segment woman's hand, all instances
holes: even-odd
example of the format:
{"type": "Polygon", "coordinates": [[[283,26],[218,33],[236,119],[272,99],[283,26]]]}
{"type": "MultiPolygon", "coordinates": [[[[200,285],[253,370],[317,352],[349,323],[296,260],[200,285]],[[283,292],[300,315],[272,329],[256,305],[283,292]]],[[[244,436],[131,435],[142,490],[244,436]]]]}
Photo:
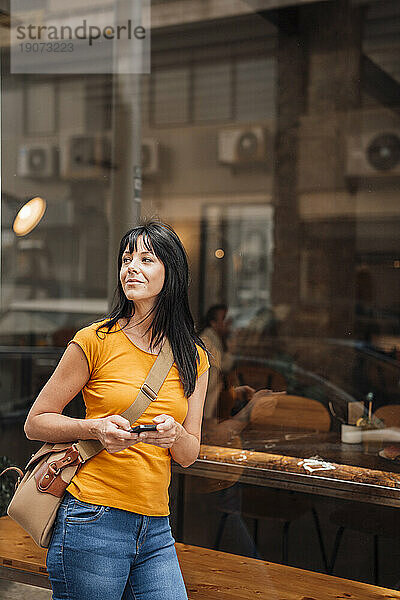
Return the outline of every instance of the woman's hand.
{"type": "Polygon", "coordinates": [[[104,418],[94,419],[93,432],[109,453],[115,453],[125,449],[135,444],[140,441],[137,433],[129,433],[130,426],[130,422],[125,418],[120,415],[112,415],[104,418]]]}
{"type": "Polygon", "coordinates": [[[157,425],[157,431],[151,431],[139,434],[139,441],[151,444],[164,448],[171,448],[176,441],[182,436],[184,429],[182,425],[175,421],[173,417],[165,414],[161,414],[153,418],[153,422],[157,425]]]}
{"type": "Polygon", "coordinates": [[[250,386],[246,385],[242,385],[234,388],[234,392],[236,395],[240,395],[244,394],[246,398],[246,401],[249,401],[252,397],[255,392],[255,389],[250,386]]]}

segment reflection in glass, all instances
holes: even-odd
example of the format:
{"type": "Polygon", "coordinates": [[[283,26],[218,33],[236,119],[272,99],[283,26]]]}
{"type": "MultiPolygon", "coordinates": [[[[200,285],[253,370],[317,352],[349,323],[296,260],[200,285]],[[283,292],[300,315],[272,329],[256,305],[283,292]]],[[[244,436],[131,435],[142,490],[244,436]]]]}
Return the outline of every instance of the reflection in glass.
{"type": "Polygon", "coordinates": [[[36,227],[44,215],[46,208],[46,201],[40,197],[35,197],[28,201],[19,211],[15,218],[13,225],[13,229],[17,236],[22,236],[26,235],[29,233],[36,227]]]}

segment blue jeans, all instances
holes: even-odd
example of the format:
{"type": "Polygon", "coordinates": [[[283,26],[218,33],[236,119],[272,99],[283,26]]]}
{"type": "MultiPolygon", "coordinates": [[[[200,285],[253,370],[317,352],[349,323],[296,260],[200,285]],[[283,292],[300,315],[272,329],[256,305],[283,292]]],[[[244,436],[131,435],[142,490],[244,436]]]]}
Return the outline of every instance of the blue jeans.
{"type": "Polygon", "coordinates": [[[168,517],[147,516],[107,506],[89,504],[76,499],[67,491],[58,511],[54,529],[48,550],[46,562],[53,591],[53,600],[187,600],[187,594],[177,558],[168,517]]]}

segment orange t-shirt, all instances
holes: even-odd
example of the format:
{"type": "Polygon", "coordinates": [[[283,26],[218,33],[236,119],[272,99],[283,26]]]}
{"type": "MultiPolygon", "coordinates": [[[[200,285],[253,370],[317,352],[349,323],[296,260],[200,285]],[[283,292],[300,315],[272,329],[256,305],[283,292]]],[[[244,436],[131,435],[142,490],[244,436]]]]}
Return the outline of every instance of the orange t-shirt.
{"type": "MultiPolygon", "coordinates": [[[[67,488],[71,494],[82,501],[114,507],[149,516],[165,516],[169,514],[169,499],[168,490],[171,474],[171,456],[168,449],[140,442],[124,450],[114,453],[103,450],[82,466],[67,488]]],[[[86,409],[86,419],[99,418],[122,413],[132,404],[156,359],[155,355],[139,349],[116,324],[109,333],[100,331],[98,337],[96,330],[100,323],[94,323],[77,332],[69,343],[76,342],[86,355],[91,376],[82,391],[86,409]]],[[[187,413],[188,401],[184,393],[175,362],[161,388],[157,400],[152,402],[135,424],[151,423],[153,417],[162,413],[170,415],[182,425],[187,413]]],[[[197,365],[198,377],[210,367],[206,352],[197,344],[200,360],[197,365]]]]}

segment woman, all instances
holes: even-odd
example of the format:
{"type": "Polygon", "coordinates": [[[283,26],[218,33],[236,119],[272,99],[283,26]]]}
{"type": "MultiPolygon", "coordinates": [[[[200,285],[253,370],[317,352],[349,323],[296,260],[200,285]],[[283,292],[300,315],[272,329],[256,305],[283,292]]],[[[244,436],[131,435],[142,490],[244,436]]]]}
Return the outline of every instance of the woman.
{"type": "Polygon", "coordinates": [[[168,491],[171,457],[185,468],[197,459],[200,445],[202,414],[208,379],[209,362],[204,343],[196,336],[188,302],[188,265],[185,251],[177,235],[170,226],[154,220],[129,230],[122,238],[118,258],[119,279],[116,304],[106,319],[81,329],[70,342],[56,369],[31,408],[25,424],[27,438],[44,441],[61,442],[79,439],[99,439],[106,448],[82,466],[71,482],[59,510],[47,557],[47,566],[53,590],[53,600],[131,600],[183,600],[187,597],[174,546],[169,523],[168,491]],[[157,431],[137,434],[128,432],[132,424],[120,414],[131,405],[146,377],[165,339],[169,340],[174,356],[174,363],[156,398],[135,424],[156,423],[157,431]],[[60,414],[81,389],[86,407],[86,419],[76,419],[60,414]]]}

